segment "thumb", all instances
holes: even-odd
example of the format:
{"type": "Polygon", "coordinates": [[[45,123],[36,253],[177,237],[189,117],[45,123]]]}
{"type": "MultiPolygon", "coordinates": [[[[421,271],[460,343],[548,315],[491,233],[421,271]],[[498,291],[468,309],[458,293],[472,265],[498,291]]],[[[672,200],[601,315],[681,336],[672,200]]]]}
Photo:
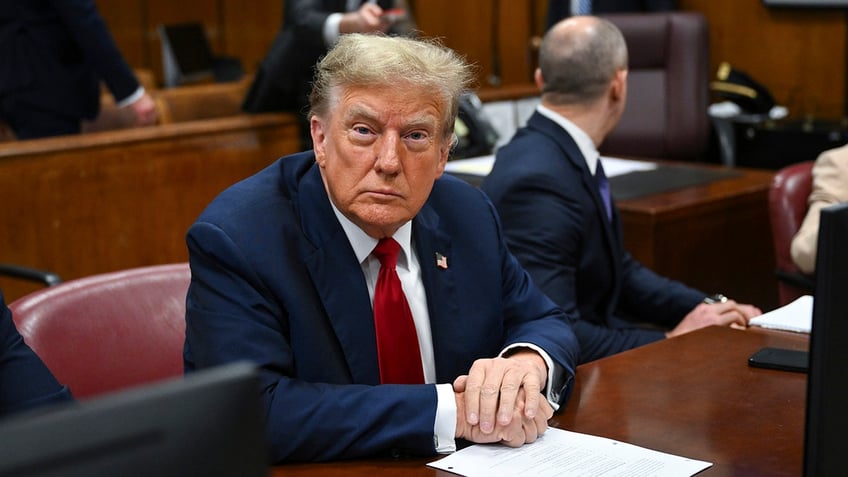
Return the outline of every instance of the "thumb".
{"type": "Polygon", "coordinates": [[[460,393],[465,391],[468,375],[462,375],[457,377],[453,384],[454,392],[460,393]]]}

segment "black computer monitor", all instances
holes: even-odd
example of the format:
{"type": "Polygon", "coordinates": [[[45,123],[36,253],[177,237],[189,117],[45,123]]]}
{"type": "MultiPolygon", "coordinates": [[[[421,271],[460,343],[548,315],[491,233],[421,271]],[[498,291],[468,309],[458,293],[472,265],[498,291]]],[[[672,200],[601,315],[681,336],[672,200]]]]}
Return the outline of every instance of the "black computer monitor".
{"type": "Polygon", "coordinates": [[[137,388],[36,414],[17,416],[0,422],[0,476],[28,477],[33,476],[91,476],[263,476],[269,474],[268,451],[260,402],[258,373],[254,367],[246,364],[233,364],[194,373],[182,378],[137,388]]]}
{"type": "Polygon", "coordinates": [[[189,82],[213,77],[214,71],[214,56],[207,39],[203,24],[198,22],[190,22],[178,24],[160,26],[160,37],[163,49],[163,67],[167,76],[174,76],[166,79],[177,84],[167,84],[171,86],[185,82],[189,82]]]}
{"type": "Polygon", "coordinates": [[[813,309],[813,320],[810,343],[804,450],[804,475],[809,477],[816,476],[848,476],[848,461],[846,453],[846,434],[848,430],[848,351],[848,203],[827,207],[821,211],[815,275],[816,279],[813,309]]]}
{"type": "Polygon", "coordinates": [[[214,55],[206,35],[203,24],[198,22],[191,22],[171,25],[159,25],[162,50],[163,71],[165,86],[172,87],[187,83],[214,79],[218,82],[236,81],[242,78],[244,73],[240,60],[236,57],[220,56],[214,55]]]}

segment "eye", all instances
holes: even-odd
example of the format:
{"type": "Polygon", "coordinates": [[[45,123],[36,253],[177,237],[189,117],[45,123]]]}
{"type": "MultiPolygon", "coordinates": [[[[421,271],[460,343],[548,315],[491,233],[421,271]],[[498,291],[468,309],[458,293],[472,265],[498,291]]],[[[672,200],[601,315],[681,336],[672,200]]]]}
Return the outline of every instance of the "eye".
{"type": "Polygon", "coordinates": [[[375,140],[376,135],[372,129],[366,125],[362,124],[357,124],[350,127],[349,132],[349,137],[352,143],[363,145],[369,144],[375,140]]]}
{"type": "Polygon", "coordinates": [[[363,125],[356,125],[351,128],[353,133],[357,135],[364,136],[370,135],[372,132],[369,128],[363,125]]]}
{"type": "Polygon", "coordinates": [[[408,133],[404,136],[404,142],[410,151],[417,152],[421,152],[427,149],[431,143],[431,134],[425,130],[415,130],[408,133]]]}

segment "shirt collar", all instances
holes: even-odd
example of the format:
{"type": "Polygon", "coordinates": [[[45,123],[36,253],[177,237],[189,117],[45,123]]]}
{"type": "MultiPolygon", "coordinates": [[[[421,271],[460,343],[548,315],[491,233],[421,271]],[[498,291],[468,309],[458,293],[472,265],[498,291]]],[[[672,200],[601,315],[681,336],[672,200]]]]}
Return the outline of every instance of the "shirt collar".
{"type": "Polygon", "coordinates": [[[584,159],[591,174],[595,174],[600,155],[593,141],[585,132],[572,122],[563,116],[550,109],[541,104],[537,106],[537,111],[542,115],[559,125],[570,135],[577,145],[584,159]]]}
{"type": "MultiPolygon", "coordinates": [[[[378,240],[368,235],[360,228],[339,211],[335,204],[330,201],[332,208],[344,231],[353,249],[359,263],[363,263],[369,256],[378,243],[378,240]]],[[[402,252],[398,258],[398,265],[405,265],[408,263],[406,257],[411,256],[411,220],[400,227],[395,233],[392,238],[399,243],[402,252]]]]}

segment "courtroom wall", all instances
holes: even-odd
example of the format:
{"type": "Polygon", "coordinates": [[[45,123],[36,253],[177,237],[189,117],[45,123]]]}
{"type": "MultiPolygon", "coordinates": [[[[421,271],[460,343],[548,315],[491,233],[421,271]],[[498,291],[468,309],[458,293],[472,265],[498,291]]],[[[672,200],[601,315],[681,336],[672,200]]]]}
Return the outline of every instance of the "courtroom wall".
{"type": "MultiPolygon", "coordinates": [[[[843,116],[846,92],[846,13],[841,10],[793,9],[766,8],[760,0],[678,0],[679,9],[703,12],[709,22],[711,38],[711,65],[714,72],[719,62],[726,61],[748,72],[770,88],[778,102],[787,106],[794,117],[837,118],[843,116]]],[[[98,0],[97,4],[107,21],[119,46],[134,67],[152,69],[161,81],[161,58],[157,25],[189,21],[202,21],[216,54],[240,57],[249,72],[254,71],[281,24],[284,0],[98,0]]],[[[408,0],[414,6],[419,28],[424,35],[441,37],[447,45],[461,52],[477,65],[480,86],[529,82],[533,65],[530,47],[531,39],[541,33],[546,0],[408,0]]]]}

